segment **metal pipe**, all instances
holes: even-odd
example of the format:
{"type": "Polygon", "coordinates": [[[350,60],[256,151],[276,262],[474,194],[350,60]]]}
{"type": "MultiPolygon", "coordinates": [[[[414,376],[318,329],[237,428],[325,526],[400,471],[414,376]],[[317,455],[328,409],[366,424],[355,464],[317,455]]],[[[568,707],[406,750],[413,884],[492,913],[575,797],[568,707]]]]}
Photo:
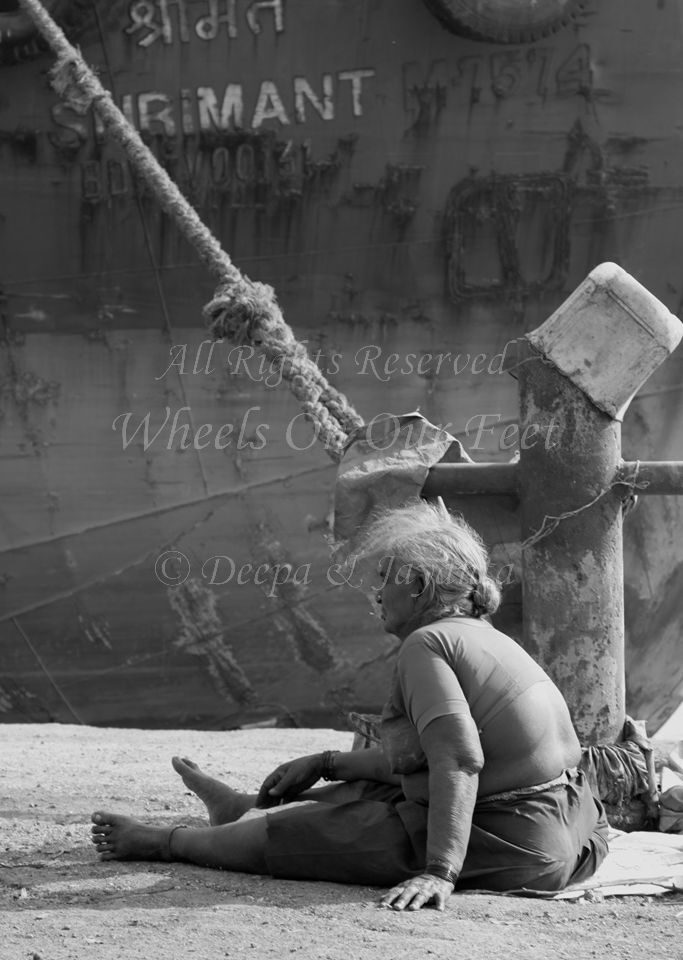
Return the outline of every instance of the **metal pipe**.
{"type": "Polygon", "coordinates": [[[450,497],[465,495],[507,494],[517,497],[519,463],[450,463],[448,464],[438,464],[430,469],[427,479],[422,490],[422,496],[427,498],[439,496],[450,497]]]}
{"type": "Polygon", "coordinates": [[[683,495],[683,461],[629,461],[621,464],[617,471],[616,482],[622,480],[626,483],[635,483],[634,493],[641,495],[663,494],[676,495],[683,495]]]}
{"type": "MultiPolygon", "coordinates": [[[[519,463],[456,463],[450,464],[438,464],[431,468],[422,491],[424,497],[498,494],[519,497],[519,463]]],[[[621,461],[612,482],[629,486],[635,482],[635,493],[642,495],[683,495],[683,461],[621,461]]]]}

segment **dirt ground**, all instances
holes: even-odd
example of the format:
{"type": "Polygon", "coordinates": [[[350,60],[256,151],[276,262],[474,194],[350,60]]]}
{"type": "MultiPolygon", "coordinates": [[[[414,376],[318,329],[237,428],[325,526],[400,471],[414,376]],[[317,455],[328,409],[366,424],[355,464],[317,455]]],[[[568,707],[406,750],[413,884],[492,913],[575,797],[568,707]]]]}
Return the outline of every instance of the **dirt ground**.
{"type": "Polygon", "coordinates": [[[231,732],[120,730],[58,725],[6,725],[2,727],[0,891],[0,959],[5,960],[131,960],[138,957],[150,960],[289,957],[335,960],[414,957],[526,960],[598,958],[683,960],[683,896],[617,898],[602,901],[556,902],[476,894],[454,895],[443,914],[431,909],[405,915],[376,907],[380,890],[334,884],[287,882],[178,864],[100,863],[88,839],[90,813],[97,807],[130,813],[155,824],[202,823],[203,806],[185,788],[168,761],[176,753],[195,759],[209,772],[242,789],[252,790],[283,759],[329,748],[350,748],[351,735],[336,731],[274,729],[231,732]]]}

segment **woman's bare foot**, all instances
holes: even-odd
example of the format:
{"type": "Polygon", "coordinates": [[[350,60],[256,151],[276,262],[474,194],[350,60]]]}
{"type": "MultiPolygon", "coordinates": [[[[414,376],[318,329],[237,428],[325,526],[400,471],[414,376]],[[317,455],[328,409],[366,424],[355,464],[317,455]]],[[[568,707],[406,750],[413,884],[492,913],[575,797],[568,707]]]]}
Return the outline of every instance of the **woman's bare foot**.
{"type": "Polygon", "coordinates": [[[103,860],[137,860],[170,861],[171,857],[169,839],[172,828],[148,826],[128,817],[118,814],[98,811],[92,814],[92,841],[103,860]]]}
{"type": "Polygon", "coordinates": [[[181,776],[185,785],[205,804],[209,815],[209,821],[212,826],[234,822],[254,806],[256,798],[236,791],[226,785],[202,772],[196,764],[186,758],[172,757],[172,764],[177,773],[181,776]]]}

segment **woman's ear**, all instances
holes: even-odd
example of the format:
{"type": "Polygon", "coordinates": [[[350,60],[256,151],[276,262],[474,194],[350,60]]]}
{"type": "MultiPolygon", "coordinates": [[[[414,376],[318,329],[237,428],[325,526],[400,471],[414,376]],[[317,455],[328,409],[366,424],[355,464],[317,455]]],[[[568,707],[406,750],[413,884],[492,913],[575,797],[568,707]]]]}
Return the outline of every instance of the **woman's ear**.
{"type": "Polygon", "coordinates": [[[419,598],[423,593],[425,584],[423,576],[420,574],[415,574],[410,583],[410,596],[415,599],[419,598]]]}
{"type": "Polygon", "coordinates": [[[415,598],[416,602],[416,607],[423,609],[431,604],[434,598],[434,586],[433,581],[425,581],[424,575],[418,574],[415,579],[411,591],[411,596],[415,598]]]}

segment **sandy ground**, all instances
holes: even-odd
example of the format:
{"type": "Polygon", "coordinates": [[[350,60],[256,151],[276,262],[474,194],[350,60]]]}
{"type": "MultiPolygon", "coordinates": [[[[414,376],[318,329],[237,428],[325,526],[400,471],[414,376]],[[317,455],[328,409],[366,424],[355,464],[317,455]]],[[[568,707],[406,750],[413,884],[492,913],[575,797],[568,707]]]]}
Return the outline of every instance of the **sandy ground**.
{"type": "Polygon", "coordinates": [[[2,731],[0,890],[0,959],[5,960],[107,960],[140,958],[151,960],[288,957],[335,960],[412,957],[530,960],[597,958],[676,960],[683,958],[683,897],[631,897],[603,901],[555,902],[475,894],[452,896],[443,914],[431,909],[405,915],[376,907],[379,890],[331,884],[275,881],[269,878],[209,870],[185,864],[99,863],[88,839],[90,814],[96,806],[130,813],[154,823],[203,822],[203,806],[185,788],[168,763],[174,752],[189,757],[238,788],[251,790],[283,759],[329,748],[349,748],[351,734],[321,730],[256,730],[237,732],[143,731],[52,725],[4,725],[2,731]]]}

